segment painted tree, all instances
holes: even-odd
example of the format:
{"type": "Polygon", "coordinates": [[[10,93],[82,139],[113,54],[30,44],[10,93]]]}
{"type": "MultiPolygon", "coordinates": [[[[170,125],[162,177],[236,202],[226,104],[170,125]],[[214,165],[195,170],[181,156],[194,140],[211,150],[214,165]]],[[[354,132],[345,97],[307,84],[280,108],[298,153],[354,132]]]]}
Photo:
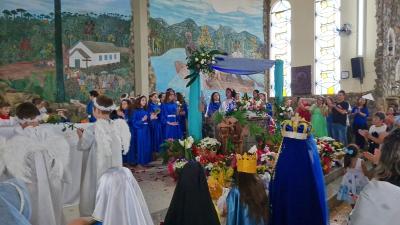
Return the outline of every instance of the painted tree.
{"type": "Polygon", "coordinates": [[[8,10],[3,10],[2,12],[4,15],[4,17],[8,18],[9,17],[13,14],[8,10]]]}
{"type": "Polygon", "coordinates": [[[24,13],[26,12],[26,10],[21,8],[16,9],[16,12],[19,13],[20,13],[20,17],[22,18],[24,13]]]}
{"type": "Polygon", "coordinates": [[[15,10],[11,10],[11,14],[13,15],[13,19],[15,19],[15,16],[19,13],[15,10]]]}
{"type": "Polygon", "coordinates": [[[207,48],[211,48],[213,47],[213,43],[207,27],[205,26],[204,25],[201,29],[201,33],[198,40],[199,46],[203,46],[207,48]]]}
{"type": "MultiPolygon", "coordinates": [[[[264,0],[263,3],[263,25],[264,41],[263,56],[265,59],[269,59],[270,55],[270,51],[269,53],[270,47],[270,20],[271,4],[271,0],[264,0]]],[[[265,70],[265,79],[264,83],[265,87],[268,97],[270,96],[270,75],[269,70],[265,70]]]]}

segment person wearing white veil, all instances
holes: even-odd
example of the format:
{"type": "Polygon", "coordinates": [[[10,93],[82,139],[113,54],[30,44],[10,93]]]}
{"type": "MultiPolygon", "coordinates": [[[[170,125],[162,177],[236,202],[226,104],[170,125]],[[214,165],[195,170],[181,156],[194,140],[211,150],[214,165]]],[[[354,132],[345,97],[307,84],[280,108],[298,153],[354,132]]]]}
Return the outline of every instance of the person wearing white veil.
{"type": "Polygon", "coordinates": [[[154,225],[145,200],[140,188],[131,171],[124,167],[115,167],[107,170],[100,178],[98,184],[98,188],[96,196],[96,204],[95,209],[92,215],[92,220],[88,221],[84,218],[80,218],[70,223],[69,225],[154,225]]]}
{"type": "Polygon", "coordinates": [[[126,121],[121,119],[113,120],[110,119],[110,114],[115,108],[113,100],[105,96],[99,96],[93,100],[94,109],[93,113],[96,119],[95,123],[84,130],[78,129],[79,142],[78,143],[78,150],[83,151],[83,157],[81,183],[80,200],[79,207],[81,216],[88,216],[92,215],[95,206],[96,188],[98,180],[103,173],[108,169],[112,167],[122,167],[122,154],[126,154],[129,150],[130,141],[131,135],[126,121]]]}

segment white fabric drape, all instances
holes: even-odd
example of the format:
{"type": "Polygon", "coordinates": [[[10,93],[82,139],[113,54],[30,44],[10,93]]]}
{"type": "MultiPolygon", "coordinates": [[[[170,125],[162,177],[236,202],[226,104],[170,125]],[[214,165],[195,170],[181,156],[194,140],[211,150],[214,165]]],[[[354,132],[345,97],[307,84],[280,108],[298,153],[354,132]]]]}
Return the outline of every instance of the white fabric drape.
{"type": "Polygon", "coordinates": [[[69,180],[69,177],[66,169],[68,162],[69,145],[63,137],[49,132],[45,129],[38,127],[28,127],[24,129],[20,127],[16,127],[14,136],[6,141],[1,157],[5,165],[5,173],[22,180],[27,183],[32,202],[32,213],[31,224],[36,225],[50,224],[53,225],[61,225],[65,224],[63,217],[63,184],[69,180]],[[43,213],[44,208],[46,213],[43,213]]]}
{"type": "Polygon", "coordinates": [[[350,216],[349,225],[390,225],[399,224],[400,218],[400,209],[399,205],[400,201],[400,187],[391,184],[387,182],[373,180],[366,186],[361,193],[359,198],[353,211],[350,216]]]}
{"type": "Polygon", "coordinates": [[[146,203],[140,188],[137,182],[129,169],[122,167],[119,168],[112,168],[102,175],[99,180],[96,198],[96,206],[92,216],[96,220],[101,222],[105,225],[154,225],[146,203]]]}

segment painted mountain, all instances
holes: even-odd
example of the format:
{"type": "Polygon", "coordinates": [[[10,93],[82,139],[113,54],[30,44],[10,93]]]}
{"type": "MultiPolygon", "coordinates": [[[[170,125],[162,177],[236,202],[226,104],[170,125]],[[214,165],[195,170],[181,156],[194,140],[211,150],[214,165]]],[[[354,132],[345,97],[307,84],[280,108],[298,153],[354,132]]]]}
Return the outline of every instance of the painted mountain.
{"type": "Polygon", "coordinates": [[[217,29],[207,25],[201,26],[197,25],[193,19],[187,19],[182,22],[170,25],[166,21],[161,18],[150,18],[149,23],[150,34],[149,37],[150,45],[152,56],[162,55],[170,49],[177,48],[185,48],[187,41],[187,34],[190,33],[194,42],[198,46],[204,46],[210,49],[219,49],[225,51],[230,54],[234,52],[241,52],[244,57],[257,58],[261,57],[263,48],[262,41],[256,36],[246,31],[236,32],[232,27],[220,25],[217,29]]]}

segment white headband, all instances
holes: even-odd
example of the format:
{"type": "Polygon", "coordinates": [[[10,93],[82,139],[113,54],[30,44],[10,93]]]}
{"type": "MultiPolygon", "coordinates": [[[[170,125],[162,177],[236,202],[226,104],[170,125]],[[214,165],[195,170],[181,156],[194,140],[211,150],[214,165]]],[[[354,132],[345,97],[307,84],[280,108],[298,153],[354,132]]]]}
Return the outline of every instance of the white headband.
{"type": "Polygon", "coordinates": [[[114,104],[108,107],[101,106],[97,103],[97,99],[95,98],[94,97],[93,102],[94,106],[98,109],[102,111],[110,112],[116,109],[116,108],[114,104]]]}
{"type": "Polygon", "coordinates": [[[21,119],[17,117],[16,116],[16,121],[21,124],[29,123],[38,122],[41,120],[41,116],[38,116],[33,119],[31,119],[25,118],[26,119],[21,119]]]}

